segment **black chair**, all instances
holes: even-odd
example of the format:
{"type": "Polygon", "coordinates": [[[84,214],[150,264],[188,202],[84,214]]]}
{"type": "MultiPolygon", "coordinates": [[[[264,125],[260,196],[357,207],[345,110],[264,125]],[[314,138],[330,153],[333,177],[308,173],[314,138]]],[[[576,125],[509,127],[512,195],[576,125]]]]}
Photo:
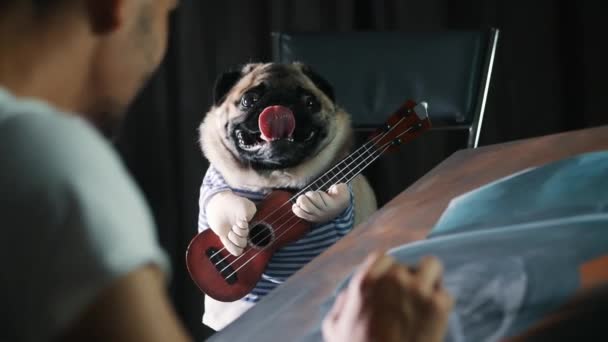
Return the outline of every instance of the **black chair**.
{"type": "MultiPolygon", "coordinates": [[[[359,141],[371,129],[376,127],[407,99],[428,102],[428,113],[435,131],[457,130],[466,133],[466,138],[456,146],[449,145],[450,153],[461,148],[476,148],[478,145],[499,33],[498,29],[493,28],[482,31],[393,32],[304,33],[272,33],[273,61],[284,63],[298,61],[308,64],[331,83],[334,87],[338,103],[353,116],[353,122],[359,141]]],[[[447,153],[435,159],[409,179],[393,181],[394,194],[420,176],[442,159],[447,157],[447,153]]],[[[370,180],[379,198],[379,205],[383,202],[379,189],[379,183],[388,181],[379,172],[377,181],[370,180]]],[[[400,178],[402,174],[397,172],[393,178],[400,178]]],[[[384,173],[389,172],[387,167],[382,167],[384,173]]]]}

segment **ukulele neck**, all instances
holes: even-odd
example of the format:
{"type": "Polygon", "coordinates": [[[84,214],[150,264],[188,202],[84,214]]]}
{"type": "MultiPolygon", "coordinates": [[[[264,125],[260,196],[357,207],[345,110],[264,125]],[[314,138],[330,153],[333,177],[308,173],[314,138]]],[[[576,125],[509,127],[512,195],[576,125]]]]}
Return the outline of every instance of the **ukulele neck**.
{"type": "Polygon", "coordinates": [[[369,144],[364,145],[349,155],[329,170],[307,186],[307,191],[327,191],[332,185],[340,183],[348,183],[367,168],[374,161],[383,153],[373,144],[369,144]]]}
{"type": "Polygon", "coordinates": [[[412,101],[408,101],[394,113],[384,125],[374,133],[370,139],[366,143],[342,160],[303,189],[299,194],[309,191],[327,191],[332,185],[340,183],[348,183],[361,173],[380,156],[386,152],[394,149],[398,146],[410,141],[431,127],[428,117],[427,106],[426,102],[421,102],[419,105],[412,101]]]}

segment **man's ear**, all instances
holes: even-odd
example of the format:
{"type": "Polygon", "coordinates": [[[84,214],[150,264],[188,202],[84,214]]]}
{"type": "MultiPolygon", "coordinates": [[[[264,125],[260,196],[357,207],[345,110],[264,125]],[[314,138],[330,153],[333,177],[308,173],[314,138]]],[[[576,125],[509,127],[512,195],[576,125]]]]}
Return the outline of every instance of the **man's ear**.
{"type": "Polygon", "coordinates": [[[215,105],[219,105],[225,98],[227,94],[242,77],[241,71],[229,71],[223,73],[216,79],[213,92],[213,101],[215,105]]]}
{"type": "Polygon", "coordinates": [[[128,1],[124,0],[105,0],[101,1],[97,0],[86,0],[86,8],[90,23],[92,32],[96,34],[108,34],[118,29],[123,23],[124,19],[126,16],[128,1]]]}

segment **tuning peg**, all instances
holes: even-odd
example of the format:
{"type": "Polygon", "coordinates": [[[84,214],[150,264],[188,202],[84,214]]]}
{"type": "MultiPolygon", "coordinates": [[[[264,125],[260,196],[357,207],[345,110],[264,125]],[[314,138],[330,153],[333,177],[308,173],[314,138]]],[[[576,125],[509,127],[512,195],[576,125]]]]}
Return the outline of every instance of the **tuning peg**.
{"type": "Polygon", "coordinates": [[[419,103],[414,107],[414,110],[418,116],[420,120],[424,120],[424,119],[428,118],[428,103],[424,101],[423,101],[419,103]]]}

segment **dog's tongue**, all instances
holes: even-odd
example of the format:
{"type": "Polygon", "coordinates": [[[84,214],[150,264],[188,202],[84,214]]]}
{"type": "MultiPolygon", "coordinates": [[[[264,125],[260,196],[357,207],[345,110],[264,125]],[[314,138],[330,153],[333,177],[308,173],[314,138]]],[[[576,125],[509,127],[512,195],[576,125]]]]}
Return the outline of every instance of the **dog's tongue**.
{"type": "Polygon", "coordinates": [[[290,138],[295,130],[295,118],[292,111],[289,108],[279,105],[271,106],[264,109],[259,116],[258,122],[261,133],[261,138],[267,141],[271,141],[284,138],[290,138]]]}

